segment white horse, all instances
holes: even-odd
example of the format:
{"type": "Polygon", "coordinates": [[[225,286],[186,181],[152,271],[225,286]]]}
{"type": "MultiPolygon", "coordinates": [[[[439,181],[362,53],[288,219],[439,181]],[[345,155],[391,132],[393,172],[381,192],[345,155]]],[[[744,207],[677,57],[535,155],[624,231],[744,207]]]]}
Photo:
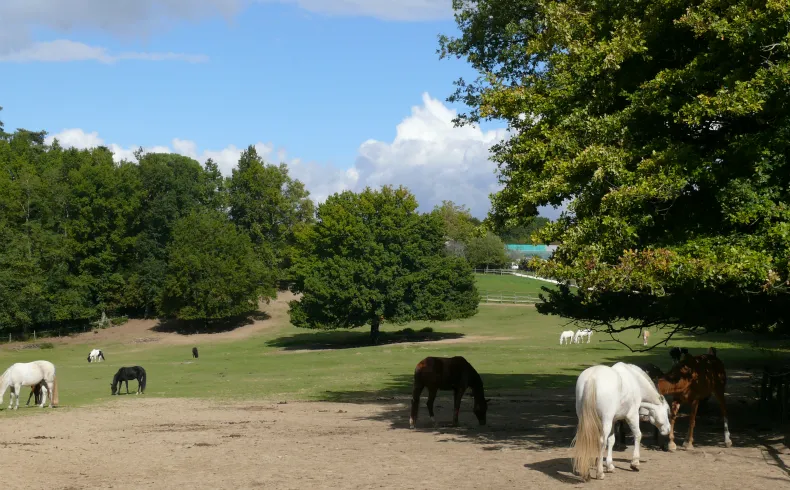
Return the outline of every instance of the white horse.
{"type": "Polygon", "coordinates": [[[579,329],[575,334],[574,339],[574,343],[581,343],[581,342],[586,336],[587,340],[587,344],[588,342],[589,344],[592,333],[592,330],[588,329],[579,329]]]}
{"type": "Polygon", "coordinates": [[[104,356],[101,350],[97,349],[93,349],[90,353],[87,359],[89,363],[92,362],[99,362],[103,360],[105,360],[104,356]]]}
{"type": "Polygon", "coordinates": [[[46,385],[47,391],[42,390],[42,400],[39,406],[43,408],[46,398],[45,392],[50,394],[49,407],[52,408],[53,404],[58,405],[58,393],[55,367],[51,362],[42,360],[25,363],[16,363],[10,366],[0,377],[0,405],[2,405],[4,396],[6,391],[11,388],[10,402],[8,407],[10,410],[16,401],[14,409],[18,409],[19,403],[19,399],[22,386],[34,386],[43,380],[46,385]]]}
{"type": "Polygon", "coordinates": [[[639,426],[640,418],[655,425],[664,437],[670,433],[669,413],[670,407],[646,373],[633,364],[617,363],[611,367],[600,365],[593,366],[583,371],[577,379],[576,390],[576,412],[579,420],[576,435],[573,441],[573,470],[581,475],[585,481],[590,479],[590,470],[597,458],[596,475],[597,479],[604,479],[604,451],[607,451],[606,472],[613,472],[615,467],[612,461],[612,448],[615,441],[614,422],[618,420],[626,420],[634,436],[634,448],[630,467],[637,471],[639,466],[641,433],[639,426]]]}
{"type": "Polygon", "coordinates": [[[643,330],[642,336],[643,338],[643,346],[647,346],[650,335],[650,334],[649,330],[643,330]]]}
{"type": "Polygon", "coordinates": [[[564,344],[562,343],[570,344],[574,336],[574,332],[569,330],[570,331],[564,331],[561,333],[560,340],[560,345],[564,344]]]}

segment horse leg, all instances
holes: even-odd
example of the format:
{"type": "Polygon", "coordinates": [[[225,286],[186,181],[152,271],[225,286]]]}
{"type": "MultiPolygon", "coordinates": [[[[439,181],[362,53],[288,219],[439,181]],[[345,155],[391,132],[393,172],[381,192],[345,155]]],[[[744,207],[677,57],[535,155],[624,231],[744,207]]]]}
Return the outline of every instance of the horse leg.
{"type": "Polygon", "coordinates": [[[616,439],[614,430],[612,428],[608,437],[607,436],[606,445],[607,454],[606,467],[605,472],[613,472],[615,468],[613,461],[613,457],[612,453],[614,444],[616,439]]]}
{"type": "Polygon", "coordinates": [[[723,419],[724,423],[724,429],[725,447],[731,447],[732,443],[728,426],[728,422],[727,413],[723,389],[717,389],[714,394],[716,397],[719,404],[723,419]]]}
{"type": "Polygon", "coordinates": [[[21,392],[22,386],[21,384],[17,384],[14,389],[15,393],[14,397],[15,399],[15,405],[14,409],[18,411],[19,401],[19,393],[21,392]]]}
{"type": "Polygon", "coordinates": [[[127,395],[131,393],[129,393],[128,380],[125,380],[126,389],[126,393],[127,395]]]}
{"type": "Polygon", "coordinates": [[[632,470],[639,471],[640,455],[641,433],[638,409],[636,413],[629,415],[626,420],[634,436],[634,446],[632,458],[630,466],[632,470]]]}
{"type": "Polygon", "coordinates": [[[434,402],[437,394],[438,388],[429,388],[428,393],[427,407],[428,409],[431,421],[435,428],[436,424],[434,413],[434,402]]]}
{"type": "Polygon", "coordinates": [[[696,418],[699,406],[699,400],[693,400],[691,403],[691,408],[689,420],[689,430],[688,435],[682,446],[686,449],[693,449],[693,432],[696,422],[696,418]]]}
{"type": "MultiPolygon", "coordinates": [[[[609,439],[613,439],[613,421],[606,417],[603,421],[602,433],[599,440],[600,442],[600,447],[599,456],[597,460],[596,473],[596,478],[600,480],[604,480],[604,474],[605,470],[604,465],[604,460],[609,443],[609,439]]],[[[608,465],[606,470],[609,470],[608,465]]]]}
{"type": "Polygon", "coordinates": [[[454,390],[454,401],[453,422],[453,426],[456,427],[459,425],[459,415],[463,394],[467,390],[458,388],[454,390]]]}
{"type": "Polygon", "coordinates": [[[676,451],[677,447],[674,441],[674,429],[677,418],[679,412],[680,404],[677,400],[673,400],[671,408],[670,425],[670,430],[668,448],[669,451],[672,452],[676,451]]]}
{"type": "Polygon", "coordinates": [[[416,423],[418,416],[419,405],[419,401],[421,394],[423,390],[423,385],[415,380],[413,389],[411,406],[410,421],[410,428],[412,429],[416,428],[416,423]]]}
{"type": "MultiPolygon", "coordinates": [[[[47,388],[47,392],[49,400],[49,408],[53,408],[54,390],[54,380],[51,382],[47,381],[46,384],[47,388]]],[[[44,401],[47,399],[42,397],[42,408],[44,404],[44,401]]],[[[42,396],[45,396],[43,392],[43,389],[42,392],[42,396]]]]}

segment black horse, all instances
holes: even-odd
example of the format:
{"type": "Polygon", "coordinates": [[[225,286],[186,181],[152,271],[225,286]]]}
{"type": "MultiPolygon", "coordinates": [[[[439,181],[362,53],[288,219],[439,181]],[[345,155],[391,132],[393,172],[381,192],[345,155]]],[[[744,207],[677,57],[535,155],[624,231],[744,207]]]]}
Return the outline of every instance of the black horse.
{"type": "Polygon", "coordinates": [[[126,382],[126,393],[129,395],[128,380],[137,380],[138,382],[137,394],[144,393],[147,377],[145,370],[140,366],[136,366],[132,367],[121,367],[115,375],[111,384],[112,395],[120,394],[121,383],[126,382]]]}
{"type": "Polygon", "coordinates": [[[192,350],[193,359],[194,358],[198,358],[198,351],[197,347],[193,347],[192,350]]]}
{"type": "Polygon", "coordinates": [[[41,402],[41,398],[42,394],[41,392],[42,388],[47,383],[43,380],[36,385],[31,387],[31,391],[29,397],[25,406],[29,406],[31,398],[34,397],[34,404],[38,406],[41,402]]]}

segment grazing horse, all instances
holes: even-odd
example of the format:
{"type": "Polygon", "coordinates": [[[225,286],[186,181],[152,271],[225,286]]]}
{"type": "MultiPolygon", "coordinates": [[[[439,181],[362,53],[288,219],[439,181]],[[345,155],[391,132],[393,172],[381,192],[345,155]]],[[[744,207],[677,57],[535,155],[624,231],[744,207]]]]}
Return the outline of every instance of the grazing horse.
{"type": "Polygon", "coordinates": [[[577,330],[574,337],[574,343],[581,343],[581,341],[585,336],[587,339],[587,343],[589,343],[592,334],[592,330],[588,329],[580,329],[582,330],[577,330]]]}
{"type": "Polygon", "coordinates": [[[93,349],[90,353],[87,359],[89,363],[94,362],[99,362],[103,360],[105,360],[105,358],[102,351],[98,349],[93,349]]]}
{"type": "Polygon", "coordinates": [[[464,357],[456,356],[451,358],[433,357],[428,357],[419,362],[415,368],[410,420],[410,428],[415,428],[418,415],[420,397],[424,387],[428,387],[428,395],[427,406],[431,420],[435,424],[433,405],[438,390],[454,390],[454,400],[453,426],[457,426],[462,398],[467,388],[471,388],[474,399],[473,411],[481,425],[485,425],[488,400],[484,398],[484,391],[482,379],[478,373],[464,357]]]}
{"type": "Polygon", "coordinates": [[[128,380],[137,380],[138,386],[136,394],[144,393],[147,377],[145,370],[140,366],[135,366],[133,367],[121,367],[115,375],[111,384],[112,395],[120,394],[120,389],[123,382],[126,382],[126,394],[129,394],[128,380]]]}
{"type": "MultiPolygon", "coordinates": [[[[42,360],[25,363],[16,363],[10,366],[0,377],[0,406],[3,402],[3,398],[7,389],[11,388],[10,402],[8,408],[18,409],[20,395],[22,386],[34,386],[43,381],[46,383],[47,391],[50,395],[49,408],[53,408],[53,404],[58,405],[58,393],[55,367],[51,362],[42,360]]],[[[39,406],[43,408],[46,395],[39,406]]]]}
{"type": "Polygon", "coordinates": [[[677,447],[674,441],[674,428],[681,403],[691,404],[688,435],[683,445],[687,449],[693,448],[693,432],[696,422],[696,417],[699,404],[712,394],[717,398],[720,408],[724,423],[724,438],[726,447],[732,447],[728,425],[727,413],[724,395],[727,381],[726,371],[723,363],[717,356],[716,349],[711,347],[707,354],[696,356],[686,355],[682,361],[674,365],[671,370],[659,378],[657,384],[660,394],[673,396],[671,419],[671,428],[668,447],[669,451],[675,451],[677,447]]]}
{"type": "Polygon", "coordinates": [[[31,398],[34,398],[34,405],[38,405],[41,401],[42,394],[46,396],[47,389],[44,381],[43,380],[36,385],[31,387],[31,391],[29,397],[25,406],[29,406],[31,398]]]}
{"type": "Polygon", "coordinates": [[[561,346],[564,342],[566,344],[570,344],[573,339],[574,341],[574,332],[569,330],[570,331],[564,331],[561,333],[560,340],[560,344],[561,346]]]}
{"type": "Polygon", "coordinates": [[[198,359],[198,351],[197,347],[193,347],[192,350],[193,359],[194,358],[198,359]]]}
{"type": "Polygon", "coordinates": [[[640,418],[645,418],[654,425],[658,426],[663,436],[670,433],[669,406],[645,372],[635,365],[618,362],[613,366],[597,365],[586,369],[579,375],[576,385],[576,412],[579,420],[576,434],[572,443],[573,453],[573,470],[582,476],[585,481],[590,480],[590,470],[597,458],[596,475],[597,479],[604,479],[604,454],[607,450],[606,472],[614,472],[614,465],[612,461],[612,448],[615,437],[613,426],[615,421],[625,419],[633,432],[635,441],[631,464],[631,469],[638,470],[639,463],[641,434],[639,427],[640,418]]]}
{"type": "MultiPolygon", "coordinates": [[[[641,369],[650,377],[654,384],[657,383],[658,378],[663,374],[662,369],[651,363],[647,363],[643,364],[636,364],[641,369]]],[[[619,436],[619,443],[624,446],[626,435],[625,431],[626,427],[626,423],[622,420],[615,423],[615,432],[616,438],[615,445],[617,445],[617,436],[619,436]]],[[[657,427],[653,426],[653,441],[657,444],[659,444],[659,431],[657,427]]],[[[639,417],[643,423],[647,421],[644,417],[639,417]]]]}

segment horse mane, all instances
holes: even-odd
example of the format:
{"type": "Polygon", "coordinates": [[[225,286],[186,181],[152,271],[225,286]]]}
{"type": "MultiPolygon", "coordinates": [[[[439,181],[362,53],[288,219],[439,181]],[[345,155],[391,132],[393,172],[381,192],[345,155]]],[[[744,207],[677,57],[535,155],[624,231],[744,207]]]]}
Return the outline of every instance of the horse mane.
{"type": "Polygon", "coordinates": [[[654,392],[656,396],[656,402],[659,402],[661,396],[656,387],[653,381],[647,374],[644,370],[637,366],[633,364],[625,364],[629,367],[629,371],[634,372],[651,388],[651,396],[654,392]]]}

